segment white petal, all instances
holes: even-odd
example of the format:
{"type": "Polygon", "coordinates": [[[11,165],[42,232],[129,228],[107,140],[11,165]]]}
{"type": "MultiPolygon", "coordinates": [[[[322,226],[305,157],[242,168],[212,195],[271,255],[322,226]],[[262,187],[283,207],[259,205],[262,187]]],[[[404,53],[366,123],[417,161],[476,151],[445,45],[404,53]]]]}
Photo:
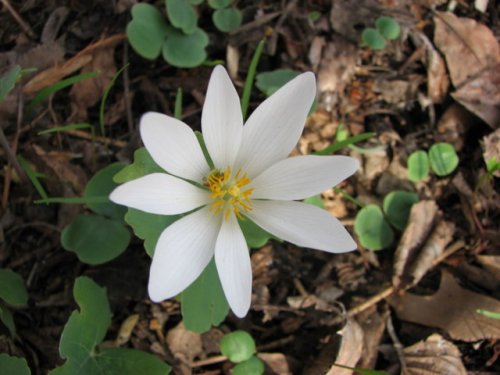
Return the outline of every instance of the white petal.
{"type": "Polygon", "coordinates": [[[220,280],[227,300],[232,310],[237,316],[241,318],[245,316],[249,309],[251,301],[252,277],[252,273],[249,252],[245,239],[237,221],[235,215],[231,214],[228,220],[223,220],[220,232],[217,239],[215,250],[215,260],[220,280]]]}
{"type": "Polygon", "coordinates": [[[297,143],[304,127],[307,115],[310,109],[316,93],[316,87],[314,75],[309,72],[300,75],[286,84],[261,104],[251,115],[244,126],[242,143],[235,163],[252,178],[276,162],[287,157],[297,143]]]}
{"type": "Polygon", "coordinates": [[[201,182],[203,177],[207,175],[209,171],[209,167],[194,133],[186,124],[174,118],[158,113],[150,112],[143,115],[141,119],[140,126],[141,137],[146,148],[155,162],[161,167],[171,174],[194,181],[201,182]]]}
{"type": "Polygon", "coordinates": [[[359,162],[355,158],[344,156],[319,156],[309,155],[293,157],[280,161],[271,166],[253,180],[251,185],[254,189],[252,195],[252,199],[257,199],[297,200],[306,198],[324,191],[336,185],[354,173],[359,168],[359,162]]]}
{"type": "Polygon", "coordinates": [[[210,79],[204,104],[203,109],[201,122],[203,135],[207,148],[216,168],[224,169],[228,166],[232,166],[240,145],[243,131],[243,121],[239,97],[226,71],[222,66],[218,65],[214,69],[210,79]]]}
{"type": "Polygon", "coordinates": [[[245,214],[265,230],[284,240],[288,241],[302,247],[306,247],[336,253],[346,252],[356,249],[357,245],[350,235],[340,222],[326,211],[312,205],[304,203],[292,201],[257,201],[253,200],[253,210],[245,214]]]}
{"type": "Polygon", "coordinates": [[[150,271],[148,290],[151,300],[159,302],[177,295],[195,281],[208,264],[213,256],[215,244],[220,227],[220,217],[216,217],[206,207],[180,219],[169,226],[160,236],[155,249],[150,271]]]}
{"type": "Polygon", "coordinates": [[[208,191],[201,189],[181,179],[162,173],[153,173],[125,183],[117,187],[110,195],[110,200],[116,203],[144,211],[150,213],[164,215],[173,215],[187,212],[206,204],[211,201],[210,195],[208,191]]]}

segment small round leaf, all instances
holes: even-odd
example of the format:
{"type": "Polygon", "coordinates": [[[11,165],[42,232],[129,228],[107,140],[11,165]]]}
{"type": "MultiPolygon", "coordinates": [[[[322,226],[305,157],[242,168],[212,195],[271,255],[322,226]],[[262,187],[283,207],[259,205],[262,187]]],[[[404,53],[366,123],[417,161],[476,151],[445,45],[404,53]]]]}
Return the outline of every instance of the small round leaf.
{"type": "Polygon", "coordinates": [[[165,38],[167,34],[167,28],[166,21],[162,14],[152,5],[144,3],[140,3],[132,6],[132,20],[127,24],[126,32],[128,40],[135,52],[144,58],[154,60],[160,55],[165,38]]]}
{"type": "Polygon", "coordinates": [[[0,299],[4,300],[8,304],[17,307],[21,307],[26,305],[28,300],[28,295],[26,289],[25,283],[21,276],[17,273],[11,270],[7,269],[0,269],[0,299]]]}
{"type": "Polygon", "coordinates": [[[445,143],[437,143],[432,146],[429,151],[429,158],[431,167],[435,173],[439,176],[444,176],[448,175],[454,171],[457,166],[459,162],[458,156],[455,150],[451,144],[445,143]]]}
{"type": "Polygon", "coordinates": [[[61,243],[64,249],[76,253],[77,257],[84,263],[95,265],[107,262],[115,258],[125,251],[130,240],[130,233],[124,225],[118,221],[109,219],[102,216],[94,215],[85,215],[79,214],[72,223],[65,227],[61,234],[61,243]]]}
{"type": "Polygon", "coordinates": [[[113,163],[104,168],[99,171],[90,179],[85,188],[84,195],[87,198],[102,198],[105,202],[94,202],[91,200],[86,204],[91,210],[98,214],[117,219],[122,219],[128,208],[111,202],[108,198],[110,194],[118,185],[113,181],[113,177],[125,167],[125,164],[121,163],[113,163]]]}
{"type": "Polygon", "coordinates": [[[300,74],[300,72],[289,69],[277,69],[277,70],[261,73],[256,76],[256,87],[269,97],[271,95],[285,84],[300,74]]]}
{"type": "Polygon", "coordinates": [[[219,9],[214,12],[212,16],[212,19],[215,25],[220,31],[225,32],[229,32],[237,28],[241,25],[242,19],[242,15],[240,10],[233,8],[225,8],[223,9],[219,9]]]}
{"type": "Polygon", "coordinates": [[[386,43],[384,38],[382,36],[379,31],[373,28],[367,28],[363,30],[362,35],[362,42],[370,48],[376,51],[381,50],[385,47],[386,43]]]}
{"type": "Polygon", "coordinates": [[[171,65],[182,68],[190,68],[195,67],[204,62],[207,56],[205,49],[209,41],[207,34],[202,30],[197,27],[192,34],[187,35],[175,29],[170,32],[168,37],[163,46],[163,57],[171,65]]]}
{"type": "Polygon", "coordinates": [[[223,337],[220,344],[220,349],[222,354],[228,358],[231,362],[235,363],[239,363],[247,360],[251,358],[256,352],[256,348],[255,343],[251,335],[244,331],[239,330],[228,334],[223,337]]]}
{"type": "Polygon", "coordinates": [[[375,21],[375,25],[377,29],[382,36],[388,40],[394,40],[398,38],[400,34],[401,29],[399,24],[394,18],[386,16],[381,16],[375,21]]]}
{"type": "Polygon", "coordinates": [[[256,356],[252,356],[251,358],[236,365],[232,370],[232,375],[260,375],[264,373],[265,369],[264,363],[256,356]]]}
{"type": "Polygon", "coordinates": [[[227,7],[235,0],[208,0],[208,2],[209,6],[213,9],[222,9],[227,7]]]}
{"type": "Polygon", "coordinates": [[[409,157],[407,162],[408,168],[408,176],[411,181],[416,182],[420,181],[428,177],[429,173],[429,162],[428,157],[426,152],[422,150],[419,150],[412,153],[409,157]]]}
{"type": "Polygon", "coordinates": [[[197,15],[195,10],[188,0],[166,0],[167,15],[169,19],[173,26],[182,30],[186,34],[190,34],[194,32],[196,28],[197,22],[197,15]]]}
{"type": "Polygon", "coordinates": [[[393,242],[394,236],[393,232],[386,220],[380,208],[373,204],[371,204],[366,206],[358,212],[355,220],[354,229],[362,245],[369,250],[380,250],[386,248],[393,242]]]}
{"type": "Polygon", "coordinates": [[[387,195],[384,199],[383,205],[383,209],[389,222],[398,230],[402,231],[406,226],[412,205],[419,201],[418,195],[414,193],[403,191],[393,191],[387,195]]]}
{"type": "Polygon", "coordinates": [[[26,360],[20,357],[10,356],[4,353],[0,353],[0,370],[3,375],[30,375],[31,373],[26,360]]]}

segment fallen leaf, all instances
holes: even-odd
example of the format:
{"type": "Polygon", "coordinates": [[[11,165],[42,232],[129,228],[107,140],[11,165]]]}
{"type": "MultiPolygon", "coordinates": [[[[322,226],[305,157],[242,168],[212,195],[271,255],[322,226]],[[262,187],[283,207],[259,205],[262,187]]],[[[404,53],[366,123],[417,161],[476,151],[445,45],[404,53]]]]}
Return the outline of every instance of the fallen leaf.
{"type": "Polygon", "coordinates": [[[389,302],[394,308],[399,319],[431,327],[443,329],[454,339],[472,342],[484,339],[500,339],[500,325],[497,320],[489,318],[477,313],[478,309],[493,311],[500,311],[500,302],[492,298],[472,292],[461,287],[449,272],[443,271],[439,289],[434,295],[424,296],[407,293],[401,297],[393,296],[389,298],[389,302]]]}
{"type": "Polygon", "coordinates": [[[500,63],[500,47],[494,35],[490,29],[484,25],[472,19],[466,18],[460,18],[449,12],[437,12],[434,18],[435,28],[434,42],[445,56],[451,79],[455,87],[459,86],[467,80],[481,71],[500,63]]]}
{"type": "Polygon", "coordinates": [[[436,141],[451,143],[457,152],[463,149],[465,137],[464,136],[467,130],[473,126],[477,121],[474,116],[469,113],[466,109],[457,103],[452,103],[446,110],[437,123],[437,132],[436,141]]]}
{"type": "Polygon", "coordinates": [[[380,3],[376,0],[360,0],[356,1],[333,1],[330,16],[330,21],[334,30],[345,37],[356,43],[359,43],[362,30],[366,27],[371,27],[380,11],[380,3]]]}
{"type": "Polygon", "coordinates": [[[460,86],[452,95],[453,98],[464,106],[470,111],[480,118],[493,128],[498,128],[500,125],[500,63],[491,68],[483,71],[473,79],[460,86]]]}
{"type": "Polygon", "coordinates": [[[363,332],[361,326],[353,319],[348,319],[346,324],[339,333],[342,337],[339,350],[336,359],[326,374],[327,375],[349,375],[353,374],[353,370],[342,368],[334,365],[336,364],[352,368],[356,366],[361,357],[363,346],[363,332]]]}
{"type": "MultiPolygon", "coordinates": [[[[492,158],[496,157],[497,161],[500,161],[500,129],[498,129],[493,132],[487,136],[483,138],[484,146],[483,159],[486,164],[492,158]]],[[[493,175],[500,178],[500,170],[497,170],[493,175]]]]}
{"type": "Polygon", "coordinates": [[[424,244],[427,237],[433,228],[433,223],[438,212],[438,208],[436,204],[433,200],[424,200],[413,205],[411,209],[407,225],[396,250],[394,262],[394,269],[392,281],[395,287],[399,287],[401,283],[404,272],[407,266],[411,263],[416,251],[424,244]]]}
{"type": "Polygon", "coordinates": [[[389,314],[389,309],[387,308],[381,312],[377,311],[376,305],[358,315],[356,319],[359,323],[363,332],[363,351],[360,360],[355,367],[360,368],[375,368],[376,363],[379,352],[379,347],[384,334],[389,314]]]}
{"type": "Polygon", "coordinates": [[[438,222],[435,228],[431,233],[420,251],[416,260],[411,264],[408,276],[410,280],[409,286],[413,286],[417,284],[432,266],[435,259],[441,255],[446,247],[452,239],[456,225],[450,222],[442,220],[438,222]]]}
{"type": "Polygon", "coordinates": [[[427,93],[433,102],[434,103],[441,103],[446,97],[449,88],[450,82],[449,80],[445,62],[441,56],[434,48],[432,44],[429,42],[425,43],[426,49],[427,81],[427,93]]]}
{"type": "Polygon", "coordinates": [[[260,359],[264,361],[267,366],[272,370],[272,374],[281,375],[290,375],[292,374],[289,367],[288,362],[285,356],[281,353],[260,353],[256,355],[260,358],[260,359]]]}
{"type": "Polygon", "coordinates": [[[106,89],[116,72],[116,68],[114,60],[114,46],[108,46],[110,47],[95,50],[92,54],[92,59],[81,71],[82,74],[99,71],[101,73],[95,78],[83,80],[73,85],[70,91],[72,113],[68,122],[73,122],[77,123],[87,120],[87,109],[99,102],[106,89]]]}
{"type": "Polygon", "coordinates": [[[139,320],[139,314],[132,314],[125,319],[121,325],[117,336],[114,343],[116,347],[126,344],[130,339],[132,332],[137,324],[139,320]]]}
{"type": "Polygon", "coordinates": [[[181,363],[179,369],[182,374],[191,374],[191,369],[190,365],[193,361],[193,359],[201,355],[203,351],[201,335],[187,330],[182,321],[175,327],[167,332],[166,342],[170,350],[176,359],[178,359],[181,363]]]}
{"type": "Polygon", "coordinates": [[[441,374],[466,375],[467,371],[464,366],[461,359],[461,353],[455,345],[448,341],[438,334],[433,334],[424,341],[421,341],[409,347],[404,348],[404,355],[408,375],[418,375],[441,374]]]}

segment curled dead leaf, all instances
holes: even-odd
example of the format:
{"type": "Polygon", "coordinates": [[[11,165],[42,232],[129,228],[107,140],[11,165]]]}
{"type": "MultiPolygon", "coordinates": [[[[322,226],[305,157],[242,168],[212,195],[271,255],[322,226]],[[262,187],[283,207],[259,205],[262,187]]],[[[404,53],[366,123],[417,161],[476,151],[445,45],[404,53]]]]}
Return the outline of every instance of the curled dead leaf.
{"type": "Polygon", "coordinates": [[[407,293],[402,296],[393,296],[389,298],[389,302],[394,308],[399,319],[427,326],[443,329],[454,339],[470,342],[486,339],[500,339],[500,326],[496,320],[477,313],[478,309],[493,311],[500,311],[500,301],[462,288],[450,273],[445,271],[442,275],[441,283],[439,289],[434,295],[424,296],[407,293]]]}
{"type": "Polygon", "coordinates": [[[363,346],[363,331],[360,325],[353,319],[348,319],[346,324],[339,333],[342,337],[339,350],[335,361],[325,375],[349,375],[354,374],[352,370],[339,367],[336,364],[352,368],[356,366],[361,357],[363,346]]]}
{"type": "Polygon", "coordinates": [[[461,359],[461,353],[455,345],[448,341],[438,334],[433,334],[426,339],[404,349],[404,354],[408,375],[426,375],[430,374],[453,375],[466,375],[467,373],[461,359]]]}
{"type": "Polygon", "coordinates": [[[126,344],[130,339],[132,332],[137,324],[139,320],[139,314],[132,314],[125,319],[121,325],[117,336],[114,343],[116,347],[126,344]]]}
{"type": "Polygon", "coordinates": [[[394,263],[393,286],[398,287],[401,285],[404,272],[408,265],[412,263],[412,259],[415,255],[416,251],[422,246],[433,228],[434,221],[438,212],[437,204],[432,200],[424,200],[413,205],[410,214],[407,225],[396,250],[394,263]]]}

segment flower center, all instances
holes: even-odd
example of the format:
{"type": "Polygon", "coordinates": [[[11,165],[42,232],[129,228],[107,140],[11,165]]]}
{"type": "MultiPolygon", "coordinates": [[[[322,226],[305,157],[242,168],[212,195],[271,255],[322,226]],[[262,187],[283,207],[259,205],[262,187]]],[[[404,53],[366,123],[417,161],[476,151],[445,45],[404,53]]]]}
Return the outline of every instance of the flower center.
{"type": "Polygon", "coordinates": [[[216,214],[223,213],[226,221],[233,211],[238,218],[242,219],[241,212],[246,212],[251,211],[251,201],[250,197],[254,188],[243,188],[251,182],[246,173],[245,175],[239,170],[236,174],[232,174],[231,168],[227,167],[223,172],[217,169],[212,170],[206,179],[204,179],[204,184],[212,192],[211,197],[213,201],[209,209],[216,214]]]}

